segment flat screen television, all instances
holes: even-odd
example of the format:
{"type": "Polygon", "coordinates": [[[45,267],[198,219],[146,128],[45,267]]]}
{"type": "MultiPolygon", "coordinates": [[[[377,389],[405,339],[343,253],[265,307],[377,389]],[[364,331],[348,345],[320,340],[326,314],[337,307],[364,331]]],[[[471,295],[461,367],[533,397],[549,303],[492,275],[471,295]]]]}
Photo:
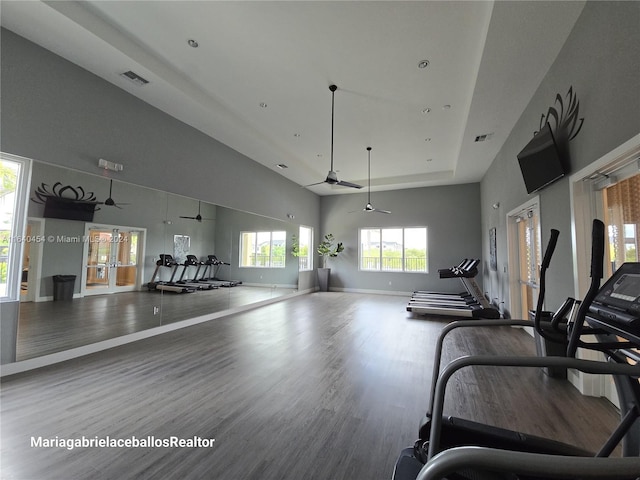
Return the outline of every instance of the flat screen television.
{"type": "Polygon", "coordinates": [[[95,203],[86,202],[58,197],[47,197],[46,199],[43,217],[82,221],[88,222],[93,221],[93,218],[96,205],[95,203]]]}
{"type": "Polygon", "coordinates": [[[557,145],[551,129],[548,122],[522,150],[517,156],[527,191],[529,194],[537,191],[552,183],[565,175],[566,171],[557,145]]]}

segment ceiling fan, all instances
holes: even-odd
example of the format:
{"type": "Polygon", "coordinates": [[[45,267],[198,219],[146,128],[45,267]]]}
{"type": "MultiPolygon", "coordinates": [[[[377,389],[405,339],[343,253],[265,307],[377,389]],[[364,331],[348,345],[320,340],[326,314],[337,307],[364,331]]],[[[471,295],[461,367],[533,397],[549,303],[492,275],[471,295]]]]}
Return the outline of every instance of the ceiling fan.
{"type": "Polygon", "coordinates": [[[193,216],[180,216],[180,218],[196,220],[196,221],[201,222],[204,220],[212,220],[214,219],[204,218],[201,215],[201,203],[202,202],[198,201],[198,213],[195,217],[193,216]]]}
{"type": "Polygon", "coordinates": [[[371,172],[370,174],[371,168],[371,152],[372,148],[367,146],[368,156],[368,198],[367,203],[363,211],[366,212],[375,212],[387,214],[391,213],[390,211],[381,209],[374,208],[371,203],[371,172]]]}
{"type": "Polygon", "coordinates": [[[112,197],[112,189],[113,181],[114,180],[110,179],[109,196],[104,202],[100,202],[107,206],[114,206],[121,209],[123,208],[119,205],[129,205],[129,203],[122,203],[116,204],[112,197]]]}
{"type": "Polygon", "coordinates": [[[325,180],[321,182],[314,183],[309,185],[305,185],[305,187],[308,187],[321,184],[326,183],[330,185],[337,185],[359,189],[363,187],[357,184],[345,181],[341,181],[337,179],[337,174],[334,170],[333,148],[334,146],[334,100],[335,92],[337,89],[337,85],[332,85],[328,88],[332,93],[331,125],[331,159],[330,170],[325,180]]]}

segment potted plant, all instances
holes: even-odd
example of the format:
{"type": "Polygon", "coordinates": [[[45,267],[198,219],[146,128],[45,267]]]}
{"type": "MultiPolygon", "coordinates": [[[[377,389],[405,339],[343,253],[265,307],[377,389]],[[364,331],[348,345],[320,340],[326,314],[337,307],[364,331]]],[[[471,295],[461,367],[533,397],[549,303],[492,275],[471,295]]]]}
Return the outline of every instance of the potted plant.
{"type": "Polygon", "coordinates": [[[318,268],[318,276],[319,286],[321,291],[328,291],[330,268],[326,268],[328,257],[335,257],[345,249],[341,241],[336,244],[333,234],[326,234],[323,239],[319,244],[317,250],[322,259],[320,268],[318,268]]]}
{"type": "Polygon", "coordinates": [[[292,256],[299,258],[299,257],[303,255],[303,252],[301,252],[297,235],[293,235],[292,238],[291,252],[292,256]]]}

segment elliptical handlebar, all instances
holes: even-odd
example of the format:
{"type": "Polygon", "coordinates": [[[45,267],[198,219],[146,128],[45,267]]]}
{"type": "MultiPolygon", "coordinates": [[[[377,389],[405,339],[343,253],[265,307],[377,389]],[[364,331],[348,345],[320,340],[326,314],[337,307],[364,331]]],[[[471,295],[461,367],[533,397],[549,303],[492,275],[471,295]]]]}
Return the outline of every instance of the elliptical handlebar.
{"type": "Polygon", "coordinates": [[[544,257],[542,262],[541,269],[546,270],[550,264],[551,258],[555,250],[555,249],[559,235],[559,231],[555,229],[551,229],[551,236],[546,249],[544,257]]]}
{"type": "Polygon", "coordinates": [[[555,249],[560,232],[556,229],[551,229],[550,236],[540,268],[539,293],[534,318],[534,328],[542,337],[548,340],[552,340],[546,335],[541,323],[541,315],[546,292],[546,271],[548,268],[555,249]]]}
{"type": "Polygon", "coordinates": [[[604,245],[605,245],[605,228],[604,223],[600,220],[594,218],[592,228],[591,274],[591,285],[580,305],[575,322],[570,328],[567,350],[567,357],[575,357],[579,345],[585,319],[591,304],[595,298],[600,288],[600,284],[603,277],[604,245]]]}

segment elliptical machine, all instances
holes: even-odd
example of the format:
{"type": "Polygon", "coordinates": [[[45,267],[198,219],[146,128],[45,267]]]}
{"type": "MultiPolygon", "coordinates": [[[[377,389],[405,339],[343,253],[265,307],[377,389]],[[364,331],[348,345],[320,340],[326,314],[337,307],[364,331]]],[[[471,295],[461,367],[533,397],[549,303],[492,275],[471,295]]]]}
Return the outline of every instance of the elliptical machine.
{"type": "Polygon", "coordinates": [[[570,478],[592,478],[616,480],[635,479],[640,473],[640,364],[634,366],[628,362],[631,350],[619,350],[640,347],[640,263],[623,265],[604,286],[600,288],[604,250],[604,224],[597,219],[593,224],[592,247],[591,287],[579,307],[575,321],[568,321],[556,316],[549,321],[541,320],[541,311],[544,294],[544,275],[557,241],[558,231],[553,231],[546,250],[541,271],[541,290],[534,320],[462,321],[449,324],[442,331],[437,341],[430,401],[426,417],[419,430],[419,439],[414,446],[403,450],[396,463],[393,480],[436,479],[483,480],[570,478]],[[448,380],[459,369],[476,365],[573,368],[587,373],[613,374],[621,401],[621,422],[596,455],[572,445],[454,417],[443,417],[444,395],[448,380]],[[549,341],[562,341],[567,347],[567,357],[503,357],[481,356],[462,357],[450,363],[440,373],[440,366],[443,342],[447,334],[458,327],[499,326],[532,326],[549,341]],[[605,351],[610,362],[573,359],[578,346],[605,351]],[[624,458],[607,458],[622,439],[624,458]],[[594,345],[580,340],[583,333],[597,334],[598,342],[594,345]],[[617,285],[619,292],[633,289],[635,284],[635,299],[628,293],[615,295],[617,285]],[[612,334],[623,339],[613,341],[612,334]],[[613,317],[621,319],[614,325],[613,317]],[[610,305],[613,297],[616,305],[610,305]]]}

